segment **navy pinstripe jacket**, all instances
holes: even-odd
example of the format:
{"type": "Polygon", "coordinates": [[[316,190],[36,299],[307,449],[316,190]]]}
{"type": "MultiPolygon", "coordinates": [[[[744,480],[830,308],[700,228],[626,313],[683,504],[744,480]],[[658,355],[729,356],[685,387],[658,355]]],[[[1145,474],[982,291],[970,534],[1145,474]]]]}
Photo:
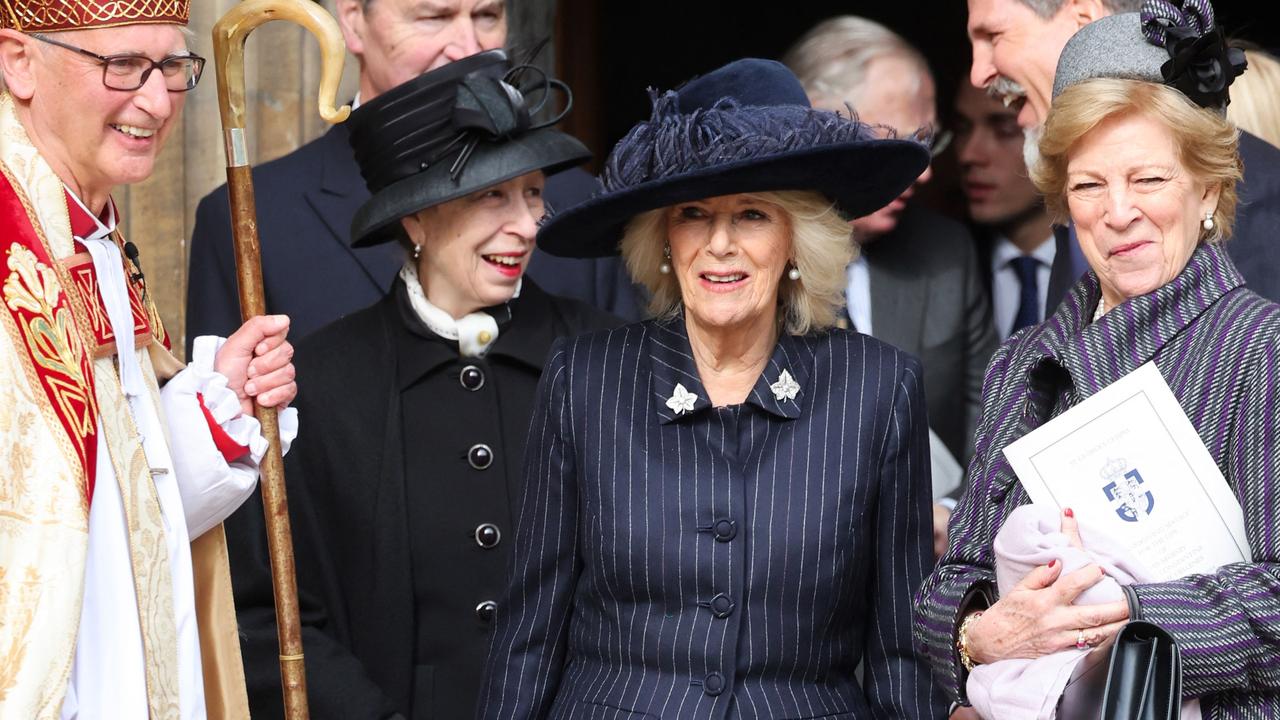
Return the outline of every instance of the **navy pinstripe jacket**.
{"type": "Polygon", "coordinates": [[[953,695],[961,691],[964,678],[954,650],[955,631],[964,600],[971,590],[994,580],[992,540],[1012,510],[1029,500],[1001,452],[1005,445],[1153,358],[1241,503],[1254,562],[1224,566],[1215,573],[1135,587],[1143,617],[1166,628],[1182,646],[1185,696],[1201,698],[1205,720],[1280,718],[1280,423],[1280,307],[1245,289],[1243,280],[1222,247],[1204,246],[1195,251],[1185,269],[1169,284],[1119,305],[1095,323],[1089,323],[1100,294],[1095,274],[1086,274],[1049,319],[1014,336],[998,350],[988,369],[984,390],[984,411],[969,472],[969,486],[952,516],[949,550],[921,591],[917,630],[941,681],[953,695]]]}
{"type": "Polygon", "coordinates": [[[479,715],[483,718],[941,718],[946,707],[911,639],[911,597],[932,564],[929,466],[920,367],[913,358],[871,338],[841,331],[802,337],[784,336],[745,404],[713,409],[697,375],[683,320],[643,323],[560,342],[544,371],[526,453],[526,484],[509,591],[499,608],[479,715]],[[678,384],[697,397],[691,411],[676,412],[666,404],[678,384]],[[786,369],[799,389],[792,400],[772,390],[786,369]],[[860,661],[866,665],[861,686],[853,671],[860,661]]]}

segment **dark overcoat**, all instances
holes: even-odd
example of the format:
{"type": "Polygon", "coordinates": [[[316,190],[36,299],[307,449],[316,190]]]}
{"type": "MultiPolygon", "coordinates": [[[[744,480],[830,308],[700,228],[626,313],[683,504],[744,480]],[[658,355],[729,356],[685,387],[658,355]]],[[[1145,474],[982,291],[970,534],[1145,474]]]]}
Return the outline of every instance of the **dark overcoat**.
{"type": "Polygon", "coordinates": [[[698,374],[682,319],[643,323],[560,342],[543,375],[525,459],[526,478],[511,583],[501,603],[479,716],[488,720],[740,718],[785,719],[940,718],[947,709],[911,639],[911,596],[932,564],[928,443],[919,362],[902,352],[865,335],[842,331],[781,338],[749,397],[740,406],[712,407],[698,374]]]}
{"type": "MultiPolygon", "coordinates": [[[[397,712],[408,718],[468,718],[473,714],[494,607],[504,586],[520,491],[520,468],[537,382],[554,339],[612,325],[616,320],[584,304],[547,295],[526,278],[520,296],[509,303],[511,319],[484,358],[460,358],[456,346],[430,333],[409,308],[403,283],[397,280],[387,298],[314,334],[297,347],[300,433],[286,460],[288,496],[297,564],[311,718],[386,718],[397,712]]],[[[227,529],[244,660],[254,718],[281,717],[278,653],[260,499],[257,494],[229,520],[227,529]]]]}
{"type": "Polygon", "coordinates": [[[1223,247],[1202,245],[1175,279],[1150,293],[1126,301],[1091,323],[1100,295],[1096,274],[1087,274],[1045,322],[1014,334],[994,355],[985,381],[983,411],[967,488],[952,516],[949,548],[920,592],[916,630],[935,668],[935,675],[953,695],[962,696],[965,677],[955,647],[957,624],[982,593],[994,598],[993,539],[1013,509],[1030,501],[1002,452],[1006,445],[1146,363],[1154,360],[1243,508],[1253,562],[1223,566],[1218,572],[1134,587],[1143,618],[1167,628],[1182,648],[1184,696],[1201,698],[1205,720],[1280,718],[1280,436],[1276,416],[1280,409],[1280,307],[1248,290],[1223,247]]]}

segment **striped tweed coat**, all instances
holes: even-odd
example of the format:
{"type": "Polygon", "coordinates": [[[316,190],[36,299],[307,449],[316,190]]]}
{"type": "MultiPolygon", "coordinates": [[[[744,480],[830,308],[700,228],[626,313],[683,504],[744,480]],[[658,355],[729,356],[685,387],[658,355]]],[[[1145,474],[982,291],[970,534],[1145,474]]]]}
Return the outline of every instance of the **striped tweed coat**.
{"type": "Polygon", "coordinates": [[[683,320],[641,323],[560,343],[544,372],[526,454],[525,491],[509,592],[500,602],[480,718],[938,718],[947,706],[911,640],[911,597],[932,564],[929,467],[920,367],[914,359],[869,337],[841,331],[802,337],[783,336],[746,403],[712,408],[697,374],[683,320]],[[669,405],[679,386],[694,397],[669,405]],[[861,686],[853,670],[865,662],[861,686]]]}
{"type": "Polygon", "coordinates": [[[1243,288],[1243,280],[1223,249],[1204,245],[1194,252],[1187,267],[1169,284],[1117,306],[1097,322],[1089,325],[1100,294],[1095,274],[1085,275],[1050,319],[1011,338],[995,355],[986,375],[983,412],[968,490],[952,516],[949,550],[919,593],[916,630],[940,680],[953,695],[961,694],[963,677],[953,643],[963,600],[974,589],[994,582],[992,540],[1012,509],[1029,501],[1001,452],[1005,445],[1153,358],[1242,505],[1254,562],[1228,565],[1211,574],[1136,587],[1142,615],[1173,633],[1183,649],[1185,695],[1201,697],[1206,720],[1229,718],[1280,719],[1280,457],[1277,413],[1280,409],[1280,307],[1243,288]]]}

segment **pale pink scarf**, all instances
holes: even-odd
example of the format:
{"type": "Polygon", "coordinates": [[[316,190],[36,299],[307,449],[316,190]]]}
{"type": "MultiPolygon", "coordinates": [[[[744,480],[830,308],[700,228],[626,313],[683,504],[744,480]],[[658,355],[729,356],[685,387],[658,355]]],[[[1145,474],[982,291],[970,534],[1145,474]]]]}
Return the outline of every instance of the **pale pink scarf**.
{"type": "MultiPolygon", "coordinates": [[[[1099,565],[1106,575],[1078,597],[1075,605],[1098,604],[1124,600],[1122,585],[1148,583],[1151,575],[1135,557],[1111,553],[1120,546],[1103,532],[1080,523],[1080,536],[1086,550],[1077,549],[1061,531],[1061,516],[1056,508],[1032,504],[1015,509],[996,536],[994,543],[997,583],[1001,596],[1007,595],[1030,571],[1057,558],[1063,563],[1062,576],[1092,563],[1099,565]]],[[[977,666],[970,675],[966,687],[969,699],[976,711],[987,720],[1054,720],[1058,701],[1075,668],[1091,650],[1068,649],[1033,660],[1011,659],[977,666]]],[[[1199,701],[1191,700],[1183,704],[1182,720],[1201,720],[1199,701]]]]}

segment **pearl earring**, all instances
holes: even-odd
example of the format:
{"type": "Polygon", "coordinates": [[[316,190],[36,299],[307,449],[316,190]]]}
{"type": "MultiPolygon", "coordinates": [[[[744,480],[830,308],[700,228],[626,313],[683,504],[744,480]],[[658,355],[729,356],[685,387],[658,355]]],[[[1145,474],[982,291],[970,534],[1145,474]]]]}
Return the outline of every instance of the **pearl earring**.
{"type": "Polygon", "coordinates": [[[670,246],[666,245],[664,248],[664,260],[660,265],[659,270],[661,274],[666,275],[671,274],[670,256],[671,258],[670,246]]]}
{"type": "Polygon", "coordinates": [[[1215,225],[1212,213],[1206,213],[1205,217],[1202,223],[1203,228],[1206,232],[1210,232],[1214,229],[1215,225]]]}
{"type": "Polygon", "coordinates": [[[799,281],[801,278],[801,273],[798,268],[793,265],[788,272],[788,276],[790,280],[795,281],[799,281]]]}
{"type": "Polygon", "coordinates": [[[415,244],[413,252],[413,259],[416,261],[420,259],[422,248],[421,244],[415,244]]]}

